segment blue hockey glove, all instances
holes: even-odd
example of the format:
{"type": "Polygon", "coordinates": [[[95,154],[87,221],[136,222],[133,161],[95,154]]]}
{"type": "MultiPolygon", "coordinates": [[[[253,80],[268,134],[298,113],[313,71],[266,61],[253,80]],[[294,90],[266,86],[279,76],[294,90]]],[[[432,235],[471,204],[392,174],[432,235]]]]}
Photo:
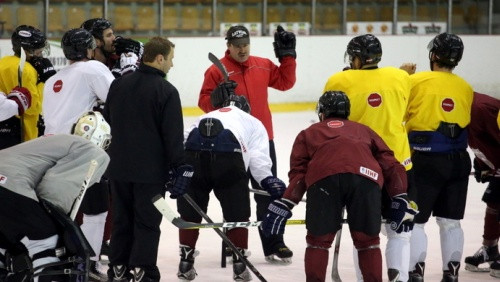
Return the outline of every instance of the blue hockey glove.
{"type": "Polygon", "coordinates": [[[170,170],[169,173],[169,179],[165,185],[166,190],[170,192],[170,198],[175,199],[180,196],[186,193],[186,190],[190,183],[192,177],[194,173],[194,168],[190,165],[184,164],[170,170]]]}
{"type": "Polygon", "coordinates": [[[287,199],[281,199],[275,200],[269,204],[267,213],[265,218],[262,222],[260,228],[265,236],[276,235],[280,235],[284,234],[286,222],[292,215],[291,209],[295,206],[295,203],[287,199]]]}
{"type": "Polygon", "coordinates": [[[414,224],[413,220],[415,215],[418,213],[418,209],[417,205],[414,201],[410,201],[407,194],[401,194],[393,197],[391,206],[390,225],[391,229],[398,233],[412,231],[414,224]]]}
{"type": "Polygon", "coordinates": [[[262,180],[260,184],[262,188],[266,190],[270,195],[272,200],[278,199],[281,198],[287,188],[284,182],[278,178],[271,176],[269,176],[262,180]]]}

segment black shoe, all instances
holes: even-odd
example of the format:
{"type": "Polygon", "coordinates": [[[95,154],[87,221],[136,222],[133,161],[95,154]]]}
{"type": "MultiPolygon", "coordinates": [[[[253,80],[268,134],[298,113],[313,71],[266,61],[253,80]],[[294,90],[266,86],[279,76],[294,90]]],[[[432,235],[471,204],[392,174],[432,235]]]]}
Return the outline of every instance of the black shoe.
{"type": "Polygon", "coordinates": [[[127,267],[123,265],[115,265],[110,267],[108,271],[108,281],[111,282],[119,282],[130,281],[133,279],[133,275],[127,267]]]}
{"type": "Polygon", "coordinates": [[[442,282],[458,282],[458,275],[460,266],[460,262],[454,261],[450,261],[448,264],[448,270],[444,271],[443,272],[443,277],[441,281],[442,282]]]}
{"type": "Polygon", "coordinates": [[[398,270],[390,268],[389,270],[388,268],[388,277],[390,282],[402,282],[399,279],[400,276],[400,272],[398,270]]]}
{"type": "Polygon", "coordinates": [[[160,281],[158,279],[154,279],[150,277],[147,276],[143,268],[136,267],[133,271],[133,276],[134,282],[156,282],[160,281]]]}
{"type": "MultiPolygon", "coordinates": [[[[251,281],[252,277],[250,273],[245,264],[244,264],[239,256],[235,254],[233,254],[233,280],[236,281],[251,281]]],[[[251,254],[248,251],[240,248],[238,248],[238,250],[245,258],[249,256],[251,254]]]]}
{"type": "Polygon", "coordinates": [[[181,259],[180,261],[177,275],[180,280],[185,280],[190,281],[195,279],[197,274],[196,271],[194,267],[194,259],[199,253],[198,251],[188,246],[184,245],[180,245],[180,253],[181,259]]]}
{"type": "Polygon", "coordinates": [[[423,282],[424,280],[425,262],[417,262],[415,266],[415,270],[409,272],[409,282],[423,282]]]}
{"type": "Polygon", "coordinates": [[[465,269],[469,271],[476,272],[486,272],[490,271],[488,267],[479,267],[480,264],[489,263],[493,263],[499,256],[498,245],[490,247],[482,246],[473,256],[465,257],[465,269]]]}
{"type": "Polygon", "coordinates": [[[288,264],[292,262],[293,253],[286,245],[282,245],[281,247],[276,248],[276,249],[271,255],[265,256],[265,260],[271,263],[281,262],[282,263],[288,264]],[[277,257],[278,259],[275,258],[277,257]]]}

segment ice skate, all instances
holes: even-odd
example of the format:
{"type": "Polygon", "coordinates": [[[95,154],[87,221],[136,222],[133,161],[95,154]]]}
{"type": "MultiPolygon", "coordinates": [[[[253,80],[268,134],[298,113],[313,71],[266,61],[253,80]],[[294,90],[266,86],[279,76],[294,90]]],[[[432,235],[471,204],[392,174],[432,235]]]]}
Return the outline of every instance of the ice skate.
{"type": "Polygon", "coordinates": [[[499,256],[498,245],[490,247],[482,246],[473,256],[465,257],[465,269],[469,271],[476,272],[487,272],[491,269],[488,267],[479,267],[479,265],[486,263],[490,264],[496,260],[499,256]]]}
{"type": "Polygon", "coordinates": [[[122,265],[113,265],[115,266],[109,268],[108,273],[108,281],[111,282],[121,282],[130,281],[134,278],[133,277],[129,270],[126,266],[122,265]]]}
{"type": "Polygon", "coordinates": [[[277,248],[275,252],[271,255],[265,256],[265,260],[270,263],[279,264],[284,264],[286,265],[291,263],[292,261],[293,253],[287,246],[283,245],[282,247],[277,248]]]}
{"type": "Polygon", "coordinates": [[[423,282],[424,280],[425,262],[418,262],[415,266],[415,270],[409,272],[409,282],[423,282]]]}
{"type": "Polygon", "coordinates": [[[94,261],[90,261],[90,265],[88,275],[89,281],[91,282],[108,281],[108,277],[106,274],[102,273],[99,271],[97,263],[94,261]]]}
{"type": "MultiPolygon", "coordinates": [[[[233,254],[233,277],[234,281],[251,281],[252,277],[249,271],[246,266],[236,254],[233,254]]],[[[251,253],[247,251],[239,248],[238,249],[243,256],[248,257],[251,253]]]]}
{"type": "Polygon", "coordinates": [[[190,281],[195,279],[197,274],[195,269],[194,266],[194,259],[199,253],[198,251],[185,245],[180,245],[180,253],[181,259],[179,265],[177,276],[178,276],[179,280],[184,281],[190,281]]]}
{"type": "Polygon", "coordinates": [[[390,268],[389,270],[388,268],[388,277],[390,282],[401,282],[403,281],[399,280],[400,274],[398,270],[390,268]]]}
{"type": "Polygon", "coordinates": [[[444,271],[443,273],[443,277],[441,281],[442,282],[458,282],[458,275],[460,266],[460,262],[454,261],[450,261],[448,264],[448,270],[444,271]]]}
{"type": "Polygon", "coordinates": [[[498,278],[500,278],[500,260],[498,260],[494,262],[490,265],[490,276],[498,278]]]}
{"type": "Polygon", "coordinates": [[[143,268],[136,267],[133,271],[133,281],[136,282],[155,282],[159,281],[157,279],[153,279],[147,276],[143,268]]]}

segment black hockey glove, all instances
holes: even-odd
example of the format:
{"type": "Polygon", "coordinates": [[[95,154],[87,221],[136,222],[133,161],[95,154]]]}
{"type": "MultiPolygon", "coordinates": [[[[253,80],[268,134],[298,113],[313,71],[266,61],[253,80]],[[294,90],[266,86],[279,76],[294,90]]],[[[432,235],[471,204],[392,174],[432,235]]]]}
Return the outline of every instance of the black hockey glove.
{"type": "Polygon", "coordinates": [[[492,177],[493,177],[491,173],[490,168],[485,165],[483,165],[475,158],[473,162],[474,174],[474,176],[477,182],[480,183],[485,183],[490,181],[492,177]]]}
{"type": "Polygon", "coordinates": [[[142,57],[144,48],[143,47],[143,43],[140,42],[129,38],[124,38],[118,35],[113,43],[113,44],[115,48],[115,51],[117,55],[122,55],[120,54],[131,52],[137,55],[137,56],[140,60],[142,57]]]}
{"type": "Polygon", "coordinates": [[[229,80],[231,81],[220,83],[212,92],[210,97],[211,99],[211,103],[214,108],[221,108],[225,100],[227,100],[230,95],[234,95],[235,93],[235,88],[237,87],[237,83],[235,81],[229,80]]]}
{"type": "Polygon", "coordinates": [[[38,83],[42,82],[45,83],[49,78],[55,74],[56,74],[56,72],[52,64],[49,59],[40,57],[34,56],[29,61],[38,73],[38,83]]]}
{"type": "Polygon", "coordinates": [[[194,168],[190,165],[184,164],[172,169],[168,172],[169,174],[169,179],[165,185],[166,190],[170,192],[170,198],[175,199],[180,196],[186,193],[186,190],[190,183],[192,177],[194,173],[194,168]]]}
{"type": "Polygon", "coordinates": [[[407,194],[401,194],[396,196],[392,199],[390,219],[390,228],[397,233],[412,231],[414,225],[413,221],[414,217],[418,212],[418,208],[416,203],[414,201],[410,201],[407,194]]]}
{"type": "Polygon", "coordinates": [[[295,52],[296,44],[296,39],[295,34],[291,32],[285,31],[281,25],[278,25],[276,32],[274,34],[274,40],[273,44],[276,57],[281,61],[282,58],[286,56],[291,56],[296,59],[296,50],[295,52]]]}
{"type": "Polygon", "coordinates": [[[265,236],[276,235],[280,235],[284,234],[286,222],[292,215],[291,209],[295,206],[295,203],[287,199],[281,198],[282,199],[277,199],[270,203],[268,207],[268,211],[260,227],[260,228],[265,236]]]}
{"type": "Polygon", "coordinates": [[[287,188],[284,182],[278,178],[271,176],[269,176],[262,180],[260,184],[262,188],[266,190],[270,195],[272,200],[278,199],[281,198],[287,188]]]}

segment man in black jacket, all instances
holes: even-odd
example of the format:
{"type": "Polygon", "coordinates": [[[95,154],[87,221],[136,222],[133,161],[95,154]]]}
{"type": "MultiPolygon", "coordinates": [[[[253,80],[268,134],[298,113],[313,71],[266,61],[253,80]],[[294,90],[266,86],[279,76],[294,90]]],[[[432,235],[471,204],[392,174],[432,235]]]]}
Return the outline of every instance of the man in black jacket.
{"type": "Polygon", "coordinates": [[[165,188],[170,191],[170,197],[175,198],[185,193],[185,189],[194,173],[192,167],[184,164],[183,133],[183,120],[178,90],[164,78],[172,65],[175,45],[166,38],[154,37],[145,45],[143,61],[137,71],[125,77],[117,78],[112,84],[105,104],[104,115],[113,129],[113,143],[108,150],[111,160],[109,167],[109,177],[111,182],[113,226],[111,242],[109,278],[113,281],[129,281],[133,270],[134,281],[160,281],[160,275],[157,265],[157,257],[160,232],[161,215],[152,204],[151,198],[158,194],[164,195],[165,188]]]}

